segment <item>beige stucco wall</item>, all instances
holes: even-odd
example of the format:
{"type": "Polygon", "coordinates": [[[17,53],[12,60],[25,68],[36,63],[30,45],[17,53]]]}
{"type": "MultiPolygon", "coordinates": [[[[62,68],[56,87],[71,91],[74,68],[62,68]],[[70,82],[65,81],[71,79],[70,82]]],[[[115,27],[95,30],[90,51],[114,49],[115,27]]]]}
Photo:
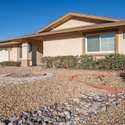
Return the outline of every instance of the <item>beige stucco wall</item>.
{"type": "Polygon", "coordinates": [[[122,31],[118,33],[118,53],[121,54],[125,54],[125,39],[123,39],[123,32],[122,31]]]}
{"type": "MultiPolygon", "coordinates": [[[[75,34],[72,34],[68,35],[68,33],[66,37],[64,36],[60,37],[54,36],[45,40],[44,39],[43,48],[43,56],[60,56],[75,55],[73,56],[77,55],[80,55],[85,53],[85,45],[84,41],[85,43],[84,37],[83,35],[79,36],[75,34]]],[[[123,39],[123,31],[121,31],[117,33],[117,39],[116,44],[117,52],[120,54],[125,54],[125,39],[123,39]]],[[[106,55],[109,53],[104,53],[102,55],[106,55]]],[[[96,53],[92,54],[95,55],[95,54],[96,53]]],[[[110,52],[109,54],[111,54],[110,52]]],[[[99,55],[101,55],[100,53],[99,55]]]]}
{"type": "Polygon", "coordinates": [[[79,34],[80,35],[75,34],[77,35],[70,34],[69,37],[67,33],[67,36],[62,36],[58,37],[54,36],[43,41],[43,56],[65,56],[72,55],[74,56],[83,54],[83,36],[79,34]]]}
{"type": "Polygon", "coordinates": [[[73,19],[72,19],[68,21],[54,29],[52,30],[60,30],[70,28],[82,26],[94,25],[95,23],[84,21],[77,20],[73,19]]]}
{"type": "Polygon", "coordinates": [[[18,47],[13,47],[9,48],[9,60],[12,61],[18,61],[18,47]]]}
{"type": "Polygon", "coordinates": [[[22,45],[22,55],[21,62],[21,66],[25,67],[29,65],[30,61],[29,59],[28,59],[30,54],[28,53],[29,51],[29,43],[28,42],[26,43],[22,43],[21,47],[22,45]]]}

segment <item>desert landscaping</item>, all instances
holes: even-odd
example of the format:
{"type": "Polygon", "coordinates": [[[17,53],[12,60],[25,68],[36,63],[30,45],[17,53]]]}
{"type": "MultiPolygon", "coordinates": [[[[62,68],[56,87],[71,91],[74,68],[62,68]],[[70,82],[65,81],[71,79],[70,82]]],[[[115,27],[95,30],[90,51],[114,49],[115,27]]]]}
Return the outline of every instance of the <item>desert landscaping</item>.
{"type": "Polygon", "coordinates": [[[121,125],[125,122],[124,117],[122,119],[121,115],[124,116],[124,112],[125,86],[125,81],[120,76],[120,71],[109,71],[87,70],[81,70],[59,69],[43,69],[40,67],[29,67],[25,68],[7,67],[1,67],[0,70],[0,118],[1,124],[11,124],[17,125],[17,123],[20,125],[80,125],[90,125],[92,121],[93,125],[105,124],[103,125],[109,125],[114,122],[114,125],[121,125]],[[115,116],[114,118],[115,113],[119,114],[115,120],[115,116]],[[109,117],[106,116],[113,112],[115,112],[109,117]],[[122,120],[117,120],[119,118],[122,120]],[[118,124],[115,122],[118,121],[118,124]]]}

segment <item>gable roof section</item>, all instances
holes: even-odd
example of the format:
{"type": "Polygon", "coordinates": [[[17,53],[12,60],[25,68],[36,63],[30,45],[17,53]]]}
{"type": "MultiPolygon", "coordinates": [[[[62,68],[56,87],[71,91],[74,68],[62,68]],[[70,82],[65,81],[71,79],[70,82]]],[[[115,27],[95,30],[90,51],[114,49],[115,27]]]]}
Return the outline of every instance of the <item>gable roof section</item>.
{"type": "Polygon", "coordinates": [[[61,34],[66,33],[79,32],[83,32],[84,33],[96,31],[111,30],[109,29],[114,30],[112,29],[118,30],[119,28],[123,30],[125,30],[125,21],[120,21],[116,22],[109,23],[99,24],[100,25],[96,24],[98,25],[86,26],[74,28],[65,29],[61,30],[48,32],[44,32],[36,35],[39,36],[44,36],[50,35],[61,34]]]}
{"type": "Polygon", "coordinates": [[[56,21],[52,23],[46,27],[42,29],[38,32],[36,33],[48,32],[57,27],[69,20],[71,19],[86,20],[88,19],[89,20],[92,22],[92,21],[106,23],[107,21],[107,23],[111,22],[122,21],[118,19],[108,18],[109,17],[96,16],[84,14],[74,13],[69,13],[67,14],[61,18],[56,21]]]}
{"type": "Polygon", "coordinates": [[[20,42],[22,41],[16,42],[14,42],[14,41],[26,39],[33,38],[33,39],[35,38],[39,38],[37,37],[41,38],[45,36],[53,35],[58,34],[70,33],[77,32],[81,32],[85,33],[94,31],[98,31],[112,29],[116,29],[123,28],[121,29],[125,30],[125,21],[117,21],[119,22],[106,23],[98,25],[98,24],[96,25],[83,27],[71,28],[58,31],[44,32],[43,33],[35,34],[24,36],[19,37],[3,41],[0,42],[0,47],[11,45],[18,44],[22,43],[20,42]]]}

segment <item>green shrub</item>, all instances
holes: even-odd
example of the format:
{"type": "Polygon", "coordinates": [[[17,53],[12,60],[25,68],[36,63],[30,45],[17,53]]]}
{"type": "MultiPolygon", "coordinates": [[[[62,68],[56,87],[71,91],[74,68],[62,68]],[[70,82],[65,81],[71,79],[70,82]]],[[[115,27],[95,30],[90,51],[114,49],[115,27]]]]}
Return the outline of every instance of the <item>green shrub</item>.
{"type": "Polygon", "coordinates": [[[46,57],[42,58],[42,63],[48,68],[75,68],[78,62],[78,59],[80,58],[73,56],[59,56],[55,57],[46,57]]]}
{"type": "Polygon", "coordinates": [[[9,61],[3,61],[5,62],[0,62],[0,65],[3,66],[20,66],[21,64],[21,62],[9,61]]]}
{"type": "Polygon", "coordinates": [[[53,67],[56,68],[63,68],[64,66],[63,57],[56,57],[54,58],[53,59],[53,67]]]}
{"type": "Polygon", "coordinates": [[[53,58],[51,57],[44,57],[43,59],[42,57],[42,62],[45,66],[47,68],[52,68],[53,66],[53,58]]]}
{"type": "Polygon", "coordinates": [[[96,61],[94,60],[92,56],[91,56],[84,55],[80,56],[80,63],[79,67],[82,69],[95,69],[95,67],[96,61]]]}
{"type": "Polygon", "coordinates": [[[117,55],[113,55],[107,56],[106,55],[107,65],[109,65],[108,69],[110,70],[114,69],[118,70],[116,69],[124,68],[125,62],[125,56],[116,54],[117,55]]]}
{"type": "Polygon", "coordinates": [[[63,57],[58,57],[58,60],[60,67],[58,67],[55,65],[56,68],[76,68],[78,61],[78,57],[74,56],[61,56],[63,57]]]}
{"type": "Polygon", "coordinates": [[[114,55],[109,55],[105,57],[105,59],[100,60],[96,62],[96,67],[97,69],[110,70],[123,70],[125,65],[125,56],[123,55],[116,54],[114,55]]]}
{"type": "Polygon", "coordinates": [[[93,56],[82,55],[80,56],[66,56],[50,57],[46,57],[42,58],[42,63],[44,63],[47,68],[63,68],[80,69],[95,69],[99,70],[97,69],[104,70],[120,70],[125,69],[124,66],[125,68],[125,57],[124,55],[114,54],[115,55],[111,55],[105,56],[105,59],[101,59],[97,60],[94,59],[93,56]]]}

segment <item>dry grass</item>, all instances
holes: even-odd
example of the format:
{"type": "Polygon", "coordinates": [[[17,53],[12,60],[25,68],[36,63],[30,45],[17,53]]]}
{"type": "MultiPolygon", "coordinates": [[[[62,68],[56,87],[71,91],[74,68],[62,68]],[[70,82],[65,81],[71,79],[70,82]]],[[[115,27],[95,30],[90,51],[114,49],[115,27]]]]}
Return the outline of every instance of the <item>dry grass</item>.
{"type": "Polygon", "coordinates": [[[100,112],[97,116],[97,117],[90,120],[85,124],[83,125],[124,125],[125,123],[125,102],[122,102],[119,106],[115,107],[109,107],[109,109],[108,110],[104,112],[100,112]]]}
{"type": "Polygon", "coordinates": [[[35,110],[40,107],[46,105],[50,105],[54,103],[64,102],[66,99],[79,97],[80,93],[89,92],[87,88],[83,85],[85,84],[75,81],[71,81],[70,78],[72,75],[79,74],[83,74],[82,79],[86,82],[91,82],[101,84],[102,82],[101,80],[97,78],[100,73],[105,75],[105,79],[109,79],[108,83],[113,84],[115,80],[118,80],[119,84],[124,86],[124,85],[119,77],[117,72],[90,71],[84,70],[63,70],[65,69],[56,70],[52,69],[48,70],[43,70],[39,67],[36,68],[0,68],[0,74],[7,73],[20,73],[25,72],[52,72],[54,75],[54,77],[48,80],[43,80],[29,83],[17,84],[8,84],[4,83],[4,85],[1,80],[0,83],[0,114],[7,116],[9,116],[15,113],[18,115],[23,111],[31,110],[35,110]],[[109,77],[109,75],[112,76],[112,81],[109,77]]]}

